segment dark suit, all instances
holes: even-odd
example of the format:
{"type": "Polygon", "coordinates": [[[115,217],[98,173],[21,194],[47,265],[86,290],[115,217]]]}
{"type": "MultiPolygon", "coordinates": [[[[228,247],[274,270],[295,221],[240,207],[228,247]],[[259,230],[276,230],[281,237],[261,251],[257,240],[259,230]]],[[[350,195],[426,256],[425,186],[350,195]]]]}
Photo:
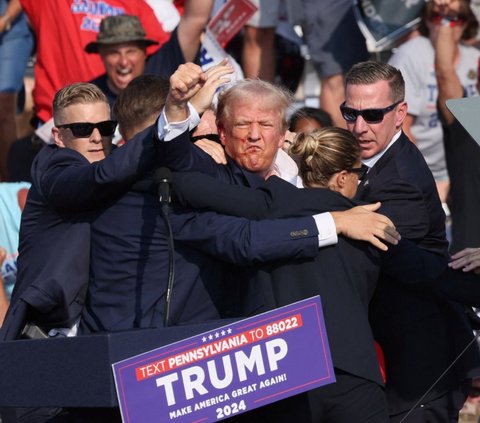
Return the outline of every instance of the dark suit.
{"type": "MultiPolygon", "coordinates": [[[[18,282],[15,288],[10,311],[2,335],[9,339],[15,338],[27,320],[46,328],[70,326],[82,312],[87,285],[90,285],[87,306],[82,315],[82,331],[116,330],[163,325],[163,299],[168,272],[165,224],[159,214],[158,198],[148,193],[131,191],[126,193],[136,179],[157,164],[156,146],[150,128],[146,131],[104,160],[91,164],[75,150],[46,146],[37,157],[32,170],[33,180],[22,221],[18,282]],[[92,253],[90,258],[91,226],[93,230],[92,253]]],[[[231,262],[251,262],[276,259],[284,256],[313,257],[318,249],[317,229],[312,218],[306,218],[301,222],[249,222],[245,219],[211,216],[215,213],[180,212],[172,215],[172,225],[180,241],[188,240],[190,248],[180,247],[180,256],[177,268],[176,294],[173,301],[172,322],[201,321],[220,317],[216,306],[221,290],[212,286],[221,278],[212,278],[212,282],[202,280],[201,275],[220,273],[221,265],[215,266],[206,253],[231,262]],[[212,219],[223,224],[213,232],[212,219]]]]}
{"type": "Polygon", "coordinates": [[[88,280],[90,234],[90,211],[106,203],[126,190],[136,178],[154,165],[156,149],[151,130],[139,134],[125,149],[119,149],[106,159],[91,165],[81,154],[71,149],[46,146],[39,152],[32,166],[32,186],[29,192],[21,223],[17,280],[12,297],[11,305],[1,332],[1,339],[15,339],[28,320],[47,328],[70,326],[79,315],[82,308],[88,280]]]}
{"type": "MultiPolygon", "coordinates": [[[[92,242],[91,275],[86,304],[81,321],[82,332],[93,332],[164,326],[165,295],[169,273],[168,250],[168,234],[157,194],[143,191],[131,190],[98,213],[92,221],[92,242]]],[[[318,250],[318,233],[313,218],[275,220],[259,222],[230,216],[224,216],[211,212],[196,212],[176,208],[169,214],[175,240],[175,275],[171,305],[170,320],[173,325],[217,319],[221,317],[224,310],[223,302],[226,296],[223,282],[225,269],[229,269],[228,263],[244,264],[281,259],[287,257],[314,257],[318,250]]]]}
{"type": "MultiPolygon", "coordinates": [[[[245,292],[245,306],[249,307],[250,299],[258,296],[250,291],[261,291],[267,308],[285,304],[320,292],[323,301],[332,354],[337,371],[341,369],[370,380],[379,380],[372,376],[378,374],[377,363],[374,356],[364,353],[371,350],[372,338],[367,319],[367,308],[362,306],[371,298],[371,288],[377,283],[374,274],[379,272],[379,262],[382,270],[391,279],[410,286],[418,284],[432,295],[452,296],[458,300],[474,305],[480,302],[480,286],[478,278],[448,269],[446,257],[421,249],[412,242],[404,239],[395,247],[391,246],[388,253],[381,253],[381,263],[375,248],[362,258],[360,251],[348,247],[351,241],[341,239],[337,248],[332,247],[321,249],[316,259],[263,266],[245,292]]],[[[222,182],[197,173],[179,173],[174,175],[175,194],[180,202],[196,207],[219,210],[223,213],[246,216],[252,218],[293,216],[314,213],[327,210],[341,210],[357,204],[331,191],[319,189],[298,189],[276,177],[271,177],[255,190],[222,182]]],[[[354,243],[365,253],[365,245],[361,247],[362,243],[354,243]]]]}
{"type": "MultiPolygon", "coordinates": [[[[413,241],[429,251],[445,265],[447,258],[445,253],[447,245],[444,228],[444,218],[432,178],[419,152],[403,135],[389,150],[371,171],[366,188],[372,195],[359,198],[369,202],[384,201],[383,212],[391,217],[404,237],[413,241]],[[399,149],[405,151],[404,160],[394,162],[390,173],[383,184],[373,183],[376,169],[384,171],[390,157],[394,156],[399,149]],[[413,167],[412,161],[420,164],[413,167]],[[408,175],[408,180],[403,179],[403,175],[408,175]]],[[[395,392],[398,388],[405,396],[401,409],[409,406],[424,390],[426,380],[435,381],[429,377],[435,372],[438,376],[449,363],[456,348],[449,347],[448,335],[456,347],[465,341],[464,346],[472,336],[468,326],[459,314],[454,310],[455,306],[442,299],[432,299],[435,295],[425,286],[416,287],[412,285],[403,287],[404,292],[412,290],[423,293],[423,303],[436,305],[425,308],[435,315],[440,312],[438,319],[439,325],[435,324],[431,336],[422,330],[422,340],[429,338],[423,345],[434,340],[437,333],[441,331],[440,342],[445,344],[438,347],[439,359],[436,355],[430,358],[433,364],[432,369],[418,368],[418,357],[407,357],[415,371],[409,372],[403,366],[401,370],[391,369],[392,375],[389,394],[393,413],[397,409],[396,405],[398,401],[395,392]],[[451,318],[441,314],[438,303],[442,305],[451,318]],[[445,327],[455,328],[452,334],[446,335],[445,327]],[[409,381],[408,394],[401,379],[409,381]],[[417,375],[421,377],[417,383],[417,375]]],[[[208,160],[202,159],[202,155],[185,142],[176,144],[168,143],[160,145],[163,159],[176,170],[198,170],[230,182],[251,186],[242,176],[242,170],[236,170],[230,161],[227,169],[217,166],[208,160]]],[[[249,286],[268,297],[268,283],[264,284],[257,283],[249,286]]],[[[285,207],[290,208],[303,203],[292,196],[285,207]]],[[[406,304],[415,305],[402,300],[397,308],[389,307],[390,315],[392,310],[400,312],[406,304]]],[[[225,204],[240,204],[227,196],[225,198],[217,196],[225,204]]],[[[404,271],[401,276],[410,275],[412,282],[421,282],[415,274],[404,271]]],[[[388,355],[399,357],[404,353],[393,351],[387,347],[388,355]]],[[[260,205],[265,206],[272,199],[267,196],[260,205]]],[[[394,268],[403,268],[393,261],[388,264],[394,268]]],[[[247,307],[251,298],[259,297],[247,293],[247,307]]],[[[472,357],[464,357],[463,363],[471,363],[472,357]]],[[[423,351],[429,351],[433,356],[432,343],[423,351]]],[[[403,338],[391,336],[393,332],[388,332],[390,338],[401,339],[403,345],[403,338]]],[[[271,302],[265,301],[265,304],[275,304],[275,293],[271,302]]],[[[428,273],[429,266],[420,267],[428,273]]],[[[460,365],[456,368],[465,375],[460,365]]],[[[455,383],[462,377],[454,376],[455,383]]],[[[423,312],[415,316],[421,319],[423,312]]],[[[386,365],[391,367],[392,360],[386,365]]],[[[420,321],[419,328],[424,323],[420,321]]]]}
{"type": "MultiPolygon", "coordinates": [[[[234,297],[243,304],[242,312],[247,315],[259,310],[252,309],[252,299],[263,296],[265,309],[281,306],[317,294],[321,296],[333,362],[340,382],[333,387],[321,388],[310,393],[313,410],[336,399],[336,394],[349,387],[352,377],[345,379],[347,375],[353,375],[367,387],[372,383],[378,387],[383,385],[374,348],[373,337],[368,320],[368,306],[380,272],[380,252],[367,244],[341,238],[336,246],[320,249],[316,259],[310,260],[284,261],[256,268],[248,284],[236,285],[239,293],[234,297]]],[[[200,208],[208,207],[218,209],[225,213],[261,218],[266,215],[275,217],[308,215],[327,210],[344,210],[357,204],[334,192],[322,189],[298,189],[276,177],[272,177],[256,190],[222,183],[203,175],[186,173],[174,175],[175,194],[182,201],[200,208]]],[[[336,421],[386,421],[386,405],[383,414],[377,409],[379,402],[368,403],[366,396],[358,398],[357,393],[349,395],[350,400],[358,402],[355,406],[356,415],[329,415],[336,421]],[[372,415],[365,413],[360,404],[364,405],[372,415]]],[[[400,264],[391,258],[387,260],[389,269],[396,273],[399,267],[413,279],[424,267],[420,262],[409,268],[420,256],[415,254],[400,264]]],[[[316,410],[313,417],[317,420],[325,417],[324,410],[316,410]]],[[[306,417],[287,415],[286,420],[293,418],[301,422],[306,417]]],[[[344,402],[339,409],[347,410],[344,402]]],[[[261,416],[270,420],[272,415],[261,416]]],[[[280,413],[284,414],[286,409],[281,409],[280,413]]],[[[278,414],[273,413],[274,418],[278,418],[278,414]]]]}
{"type": "MultiPolygon", "coordinates": [[[[233,297],[241,315],[248,315],[280,306],[320,293],[322,300],[334,366],[339,373],[352,375],[373,384],[376,394],[372,404],[376,409],[378,421],[384,422],[386,418],[386,408],[380,387],[382,382],[368,320],[368,304],[378,278],[378,251],[364,243],[341,239],[337,246],[324,248],[314,259],[296,261],[285,260],[247,270],[236,282],[230,275],[230,292],[238,292],[233,297]]],[[[162,159],[174,169],[198,169],[226,182],[260,188],[266,183],[262,180],[253,180],[251,174],[237,166],[231,159],[226,166],[218,166],[189,144],[171,142],[160,146],[162,159]]],[[[281,203],[269,217],[276,217],[288,215],[312,215],[323,211],[342,210],[352,207],[352,202],[337,193],[325,190],[316,190],[315,200],[306,194],[308,190],[300,190],[274,177],[279,183],[279,191],[272,196],[281,203]],[[290,189],[293,197],[281,193],[290,189]]],[[[272,407],[273,414],[263,415],[262,411],[247,416],[245,422],[256,418],[266,421],[310,421],[310,416],[304,415],[305,406],[272,407]]],[[[261,208],[249,201],[238,200],[213,192],[209,199],[246,212],[250,211],[249,217],[263,217],[261,208]]],[[[343,416],[341,421],[352,421],[353,415],[343,416]]],[[[364,417],[357,414],[355,418],[364,417]]],[[[324,399],[330,398],[330,393],[324,399]]]]}
{"type": "MultiPolygon", "coordinates": [[[[185,207],[216,211],[229,215],[243,216],[251,219],[278,218],[297,216],[304,216],[327,211],[343,210],[365,203],[357,200],[352,201],[330,190],[314,188],[298,189],[280,178],[273,176],[254,189],[228,183],[197,172],[179,172],[174,174],[173,186],[175,199],[185,207]]],[[[381,254],[382,272],[387,274],[389,278],[408,285],[420,285],[425,289],[434,290],[436,294],[473,307],[480,307],[480,278],[472,273],[465,273],[447,268],[448,258],[441,254],[424,249],[406,238],[403,238],[397,246],[390,246],[388,252],[381,254]]],[[[382,206],[379,212],[384,212],[382,206]]]]}
{"type": "MultiPolygon", "coordinates": [[[[387,369],[387,397],[392,415],[408,410],[441,374],[472,338],[472,332],[461,307],[440,297],[421,287],[396,284],[389,278],[382,278],[371,306],[371,322],[375,336],[384,350],[387,369]]],[[[393,220],[402,237],[414,241],[420,248],[446,256],[445,219],[432,175],[418,150],[403,133],[370,170],[366,178],[359,187],[357,198],[369,202],[382,201],[383,212],[393,220]]],[[[473,375],[469,372],[480,363],[477,348],[473,345],[448,374],[442,378],[424,401],[428,402],[459,386],[462,380],[473,375]]]]}

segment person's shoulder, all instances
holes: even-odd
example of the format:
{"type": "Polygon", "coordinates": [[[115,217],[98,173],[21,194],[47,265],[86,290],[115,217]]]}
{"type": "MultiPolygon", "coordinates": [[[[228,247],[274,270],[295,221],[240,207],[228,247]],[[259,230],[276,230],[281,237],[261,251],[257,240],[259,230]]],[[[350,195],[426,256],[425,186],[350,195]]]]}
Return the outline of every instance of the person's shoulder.
{"type": "Polygon", "coordinates": [[[54,144],[45,144],[40,150],[36,156],[34,160],[39,161],[45,160],[52,157],[75,157],[73,158],[84,157],[80,153],[70,148],[61,148],[54,144]]]}
{"type": "Polygon", "coordinates": [[[466,62],[469,65],[474,65],[476,66],[480,57],[480,50],[476,47],[469,45],[460,44],[459,47],[460,51],[460,55],[462,59],[462,62],[466,62]]]}
{"type": "Polygon", "coordinates": [[[106,73],[105,73],[89,81],[91,83],[95,85],[102,90],[102,91],[106,96],[108,100],[110,107],[113,107],[113,105],[117,97],[117,93],[116,95],[110,88],[108,84],[108,77],[106,73]]]}
{"type": "Polygon", "coordinates": [[[102,91],[106,88],[108,89],[107,79],[107,75],[105,72],[97,77],[89,81],[91,83],[102,89],[102,91]]]}
{"type": "Polygon", "coordinates": [[[477,56],[480,55],[480,49],[476,47],[471,45],[468,45],[461,43],[459,45],[460,52],[468,52],[473,54],[477,56]]]}
{"type": "Polygon", "coordinates": [[[32,165],[32,172],[44,171],[48,168],[55,166],[64,166],[72,164],[88,164],[88,160],[80,153],[70,148],[60,148],[55,145],[45,145],[36,156],[32,165]]]}
{"type": "Polygon", "coordinates": [[[380,265],[381,251],[366,241],[354,240],[340,235],[338,237],[338,241],[335,248],[338,249],[341,257],[348,257],[349,266],[357,269],[361,268],[363,277],[367,278],[371,278],[373,272],[375,273],[380,271],[380,265]]]}
{"type": "Polygon", "coordinates": [[[426,164],[424,159],[416,145],[408,139],[408,138],[403,132],[399,139],[389,148],[385,154],[374,167],[382,174],[382,182],[389,174],[389,178],[397,180],[407,179],[411,179],[413,175],[417,174],[418,170],[423,168],[426,164]]]}
{"type": "Polygon", "coordinates": [[[430,40],[426,37],[420,35],[415,37],[414,37],[404,43],[400,46],[399,45],[398,50],[413,50],[417,48],[424,47],[434,49],[432,48],[430,40]]]}
{"type": "Polygon", "coordinates": [[[394,158],[400,178],[407,180],[416,185],[419,181],[416,178],[421,178],[434,179],[423,155],[415,144],[409,140],[405,134],[403,134],[398,141],[398,149],[395,153],[394,158]]]}
{"type": "Polygon", "coordinates": [[[421,36],[417,36],[405,42],[399,46],[395,49],[393,54],[389,60],[389,63],[394,66],[396,66],[400,64],[409,57],[423,57],[425,54],[425,52],[431,51],[433,55],[433,48],[430,42],[427,37],[421,36]]]}
{"type": "Polygon", "coordinates": [[[395,144],[397,145],[397,150],[394,156],[395,156],[403,160],[406,156],[412,159],[417,159],[415,158],[422,159],[420,161],[424,162],[422,154],[416,144],[411,141],[407,136],[407,135],[402,132],[402,134],[395,144]]]}

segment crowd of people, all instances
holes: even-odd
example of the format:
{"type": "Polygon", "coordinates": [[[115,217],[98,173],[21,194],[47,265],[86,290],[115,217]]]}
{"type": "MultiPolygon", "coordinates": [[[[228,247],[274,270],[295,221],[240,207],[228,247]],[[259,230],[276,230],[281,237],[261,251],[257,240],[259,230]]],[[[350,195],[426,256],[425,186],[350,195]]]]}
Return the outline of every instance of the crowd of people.
{"type": "MultiPolygon", "coordinates": [[[[113,0],[103,10],[98,2],[0,0],[0,59],[1,82],[2,116],[0,123],[0,215],[0,255],[3,279],[0,301],[1,341],[25,338],[25,325],[35,325],[42,336],[81,336],[87,334],[160,327],[256,314],[320,294],[337,382],[237,416],[231,420],[250,422],[455,422],[476,378],[480,378],[480,348],[473,342],[474,307],[480,307],[480,237],[475,210],[480,208],[480,175],[476,161],[480,148],[445,106],[446,99],[477,95],[479,51],[470,43],[479,27],[468,0],[432,0],[426,4],[419,31],[395,51],[388,63],[371,60],[355,20],[351,1],[303,1],[254,2],[259,10],[245,25],[243,51],[238,58],[246,78],[241,80],[233,57],[202,68],[202,37],[216,4],[214,0],[167,1],[178,10],[172,30],[152,12],[156,2],[113,0]],[[12,59],[4,49],[16,48],[10,38],[22,38],[22,52],[32,49],[23,31],[15,36],[14,28],[26,27],[28,20],[36,41],[35,90],[35,127],[52,129],[31,163],[14,163],[31,168],[29,181],[15,182],[8,178],[7,151],[14,140],[11,129],[21,84],[17,80],[26,59],[12,59]],[[307,107],[293,110],[293,96],[275,77],[274,33],[283,7],[292,21],[301,22],[313,63],[321,81],[320,109],[307,107]],[[165,167],[174,172],[172,204],[158,202],[156,170],[165,167]],[[169,228],[173,231],[176,274],[171,281],[169,228]],[[452,234],[447,237],[445,209],[451,214],[452,234]]],[[[1,411],[2,422],[44,422],[120,421],[118,409],[68,409],[40,410],[12,408],[1,411]]]]}

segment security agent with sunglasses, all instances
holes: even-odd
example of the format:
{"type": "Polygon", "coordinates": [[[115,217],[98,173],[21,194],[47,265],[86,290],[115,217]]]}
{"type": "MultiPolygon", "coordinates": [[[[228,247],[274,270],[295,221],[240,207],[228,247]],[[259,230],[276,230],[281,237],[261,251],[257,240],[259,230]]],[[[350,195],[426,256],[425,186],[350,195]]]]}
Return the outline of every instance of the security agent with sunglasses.
{"type": "MultiPolygon", "coordinates": [[[[110,109],[106,97],[97,86],[86,83],[77,83],[64,87],[54,97],[54,114],[55,126],[52,130],[55,144],[44,146],[35,159],[32,168],[32,186],[29,192],[21,223],[17,282],[14,289],[10,308],[0,334],[4,341],[19,338],[26,322],[35,323],[47,332],[52,328],[69,328],[74,325],[83,307],[88,278],[90,243],[90,211],[107,203],[130,187],[133,182],[155,164],[155,145],[148,131],[140,135],[125,148],[118,149],[110,155],[111,139],[117,125],[110,117],[110,109]]],[[[73,326],[72,333],[77,329],[73,326]]]]}
{"type": "MultiPolygon", "coordinates": [[[[235,302],[242,315],[248,315],[294,301],[309,293],[317,292],[322,280],[333,281],[341,280],[338,284],[344,303],[355,303],[355,316],[350,320],[347,313],[337,322],[337,317],[350,306],[334,307],[339,303],[326,300],[329,305],[329,319],[335,346],[335,365],[340,379],[348,383],[340,383],[324,397],[324,404],[332,397],[338,398],[351,389],[360,389],[367,400],[354,401],[360,397],[353,397],[346,412],[343,407],[336,408],[335,412],[325,410],[325,414],[337,417],[343,421],[384,421],[388,418],[385,403],[380,386],[381,380],[373,349],[373,342],[368,342],[369,330],[365,330],[367,310],[359,311],[361,307],[356,294],[348,289],[350,278],[340,278],[347,266],[339,258],[340,251],[350,250],[356,242],[345,241],[345,247],[342,239],[340,248],[328,247],[317,256],[319,261],[323,263],[321,276],[315,278],[315,267],[321,263],[293,263],[289,260],[277,261],[272,267],[256,267],[245,272],[237,272],[229,277],[235,302]],[[355,329],[355,342],[349,335],[349,330],[338,329],[348,327],[351,320],[359,324],[355,329]],[[364,347],[352,353],[357,339],[364,347]],[[301,276],[295,274],[296,265],[303,269],[301,276]],[[371,382],[365,390],[361,389],[366,379],[371,382]],[[342,268],[338,272],[335,264],[340,262],[342,268]],[[324,265],[330,260],[334,265],[324,265]],[[272,282],[270,274],[278,284],[272,282]],[[369,404],[362,408],[361,403],[369,404]]],[[[261,186],[266,183],[251,173],[265,177],[269,172],[276,153],[282,142],[285,129],[283,112],[288,104],[288,97],[270,84],[260,81],[243,81],[223,92],[220,96],[217,111],[217,123],[221,122],[219,133],[229,157],[227,166],[219,166],[199,155],[191,144],[173,140],[162,144],[162,157],[180,167],[192,164],[203,171],[232,184],[252,187],[261,186]]],[[[287,400],[248,416],[242,421],[296,421],[300,422],[311,421],[304,415],[310,412],[303,396],[287,400]]],[[[198,83],[195,67],[184,66],[171,79],[171,88],[164,115],[180,108],[176,101],[180,103],[187,97],[185,87],[192,87],[198,83]],[[182,98],[178,99],[173,92],[177,85],[182,98]]],[[[351,209],[352,203],[329,190],[312,190],[326,194],[310,209],[316,212],[351,209]]],[[[358,146],[354,143],[357,148],[357,156],[344,168],[332,169],[356,187],[358,183],[356,172],[361,167],[358,155],[358,146]]],[[[366,265],[367,284],[359,283],[362,298],[368,297],[371,284],[376,282],[374,266],[366,265]]],[[[292,190],[305,193],[279,178],[270,177],[267,181],[273,180],[280,185],[282,192],[292,190]]],[[[230,201],[214,192],[208,195],[226,205],[241,205],[241,201],[230,201]]],[[[282,202],[282,212],[305,204],[288,200],[282,202]]],[[[334,281],[325,288],[329,299],[335,298],[336,290],[334,281]]],[[[360,248],[353,255],[364,258],[369,254],[360,248]]],[[[354,218],[351,223],[358,228],[363,227],[358,218],[354,218]]],[[[168,122],[178,122],[186,118],[185,113],[178,113],[183,119],[173,120],[169,118],[168,122]]],[[[221,227],[222,223],[213,221],[214,226],[221,227]]],[[[186,104],[181,104],[184,112],[186,104]]],[[[363,262],[360,258],[355,264],[363,262]]]]}
{"type": "MultiPolygon", "coordinates": [[[[78,332],[84,333],[125,330],[164,326],[166,319],[165,295],[169,279],[169,259],[168,230],[164,220],[153,175],[148,174],[121,196],[102,208],[91,224],[91,263],[92,274],[78,332]]],[[[230,262],[248,264],[252,262],[296,256],[313,257],[319,248],[313,218],[276,222],[253,222],[232,217],[171,207],[169,218],[175,237],[175,276],[172,292],[168,324],[173,325],[220,319],[223,299],[226,295],[222,277],[230,262]],[[296,237],[290,236],[290,232],[305,229],[306,233],[296,237]],[[214,226],[213,222],[222,222],[221,226],[214,226]]],[[[133,80],[119,95],[113,110],[118,119],[120,131],[127,143],[119,149],[127,148],[135,134],[154,124],[166,99],[165,80],[155,75],[141,75],[133,80]]]]}
{"type": "MultiPolygon", "coordinates": [[[[421,248],[446,258],[448,243],[445,236],[445,219],[433,177],[421,153],[402,131],[402,125],[408,112],[407,104],[404,100],[405,86],[401,71],[389,65],[370,61],[354,65],[346,75],[346,98],[341,108],[348,130],[355,136],[362,150],[362,162],[370,167],[366,177],[359,186],[356,198],[368,202],[381,201],[384,213],[392,219],[403,238],[412,241],[421,248]]],[[[428,389],[472,338],[472,331],[461,306],[419,288],[396,284],[390,278],[382,277],[370,307],[370,319],[376,339],[380,344],[385,354],[387,380],[386,389],[391,421],[396,422],[401,420],[415,403],[428,389]]],[[[408,418],[408,422],[443,421],[455,421],[466,396],[463,381],[471,376],[470,371],[480,364],[477,346],[472,346],[439,381],[426,397],[422,403],[408,418]]]]}
{"type": "MultiPolygon", "coordinates": [[[[365,244],[340,237],[335,248],[321,249],[314,260],[286,260],[258,267],[247,292],[253,293],[256,286],[261,286],[265,297],[272,301],[265,306],[276,307],[317,294],[321,296],[331,351],[337,379],[336,384],[317,389],[309,393],[313,421],[318,422],[328,419],[337,422],[388,421],[386,401],[382,389],[383,385],[373,347],[373,338],[368,320],[368,304],[375,288],[380,270],[404,284],[418,283],[443,295],[456,294],[454,298],[462,302],[479,301],[479,280],[474,278],[464,279],[464,273],[441,273],[440,280],[435,277],[442,272],[447,272],[447,259],[422,249],[404,238],[396,247],[391,246],[385,255],[365,244]],[[332,404],[338,400],[340,407],[323,408],[326,403],[332,404]],[[348,390],[348,399],[342,394],[348,390]],[[463,286],[460,296],[458,286],[463,286]]],[[[299,160],[300,173],[306,189],[298,189],[274,176],[268,178],[262,186],[256,189],[229,184],[199,173],[175,174],[174,186],[178,199],[187,206],[251,218],[279,217],[307,215],[326,206],[327,202],[349,208],[357,203],[347,200],[355,195],[358,183],[365,171],[365,167],[360,165],[360,148],[355,139],[348,131],[338,128],[325,128],[298,137],[291,151],[299,160]]],[[[278,405],[262,411],[264,418],[277,411],[278,405]]],[[[235,297],[236,305],[242,304],[242,289],[235,297]]],[[[290,421],[285,413],[275,421],[290,421]]],[[[303,421],[299,413],[294,420],[303,421]]],[[[242,288],[248,280],[242,279],[242,288]]]]}
{"type": "MultiPolygon", "coordinates": [[[[245,415],[245,421],[252,421],[299,422],[387,422],[388,418],[386,401],[382,388],[383,383],[380,373],[368,319],[368,305],[379,275],[380,251],[368,244],[340,236],[335,246],[320,249],[315,259],[278,261],[270,265],[257,266],[256,272],[236,286],[235,305],[241,309],[240,314],[247,312],[252,296],[260,286],[267,302],[260,311],[288,304],[320,294],[336,378],[336,383],[315,390],[306,395],[297,397],[298,404],[286,411],[284,401],[245,415]],[[310,414],[308,418],[301,414],[307,410],[310,414]],[[302,406],[300,400],[310,401],[302,406]]],[[[305,189],[299,189],[275,176],[270,177],[257,189],[229,184],[199,173],[175,174],[174,187],[180,201],[194,207],[211,209],[224,213],[253,218],[296,216],[307,215],[326,207],[336,207],[347,209],[356,205],[353,200],[359,180],[365,171],[360,162],[360,149],[354,137],[345,129],[331,127],[299,135],[290,149],[297,161],[305,189]]]]}

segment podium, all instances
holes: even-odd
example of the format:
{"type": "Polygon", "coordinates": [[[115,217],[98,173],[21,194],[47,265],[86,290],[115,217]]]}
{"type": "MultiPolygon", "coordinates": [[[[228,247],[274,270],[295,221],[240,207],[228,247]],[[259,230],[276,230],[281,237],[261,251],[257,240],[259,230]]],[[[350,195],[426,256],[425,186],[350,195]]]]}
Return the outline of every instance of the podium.
{"type": "Polygon", "coordinates": [[[111,364],[133,356],[231,323],[234,320],[217,320],[214,321],[156,329],[142,329],[120,332],[85,335],[69,338],[54,338],[35,340],[17,340],[0,343],[0,407],[114,407],[118,406],[111,364]]]}

